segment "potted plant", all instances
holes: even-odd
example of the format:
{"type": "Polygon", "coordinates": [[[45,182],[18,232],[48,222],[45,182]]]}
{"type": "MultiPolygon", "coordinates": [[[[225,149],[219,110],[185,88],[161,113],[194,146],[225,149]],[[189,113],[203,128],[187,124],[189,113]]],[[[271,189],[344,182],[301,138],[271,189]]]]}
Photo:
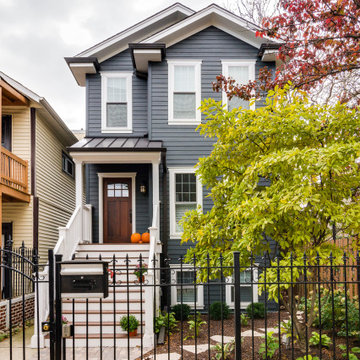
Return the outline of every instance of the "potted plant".
{"type": "Polygon", "coordinates": [[[131,316],[123,316],[120,321],[120,325],[123,330],[128,332],[130,337],[136,336],[137,334],[137,329],[139,325],[139,321],[138,320],[134,315],[129,315],[131,316]]]}
{"type": "Polygon", "coordinates": [[[139,264],[136,266],[136,270],[134,272],[135,275],[137,276],[139,283],[144,283],[145,278],[144,274],[147,272],[147,268],[148,268],[147,264],[143,263],[144,264],[139,264]]]}

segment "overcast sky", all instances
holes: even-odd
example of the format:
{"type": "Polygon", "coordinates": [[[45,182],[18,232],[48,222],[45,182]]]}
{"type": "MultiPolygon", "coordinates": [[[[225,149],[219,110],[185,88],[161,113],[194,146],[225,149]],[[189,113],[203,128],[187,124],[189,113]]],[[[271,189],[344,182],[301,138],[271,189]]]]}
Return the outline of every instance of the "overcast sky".
{"type": "MultiPolygon", "coordinates": [[[[78,86],[66,64],[64,57],[73,56],[93,45],[174,3],[175,1],[163,0],[37,0],[0,0],[0,70],[21,83],[39,95],[45,97],[71,129],[85,128],[85,89],[78,86]]],[[[183,4],[197,11],[213,2],[223,6],[225,0],[182,0],[183,4]]]]}

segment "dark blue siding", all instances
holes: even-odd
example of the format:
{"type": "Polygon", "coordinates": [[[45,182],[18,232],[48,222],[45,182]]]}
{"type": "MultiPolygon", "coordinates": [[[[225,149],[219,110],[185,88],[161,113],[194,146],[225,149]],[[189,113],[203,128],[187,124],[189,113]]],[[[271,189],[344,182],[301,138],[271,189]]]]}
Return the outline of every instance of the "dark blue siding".
{"type": "MultiPolygon", "coordinates": [[[[94,75],[87,75],[87,127],[86,132],[87,136],[118,136],[118,134],[101,134],[101,74],[96,74],[94,75]]],[[[147,106],[147,81],[133,75],[132,80],[132,108],[133,116],[132,120],[133,124],[133,132],[130,136],[144,136],[148,131],[147,106]]],[[[130,50],[125,51],[116,55],[100,64],[100,71],[122,71],[133,72],[133,67],[131,59],[130,50]]]]}

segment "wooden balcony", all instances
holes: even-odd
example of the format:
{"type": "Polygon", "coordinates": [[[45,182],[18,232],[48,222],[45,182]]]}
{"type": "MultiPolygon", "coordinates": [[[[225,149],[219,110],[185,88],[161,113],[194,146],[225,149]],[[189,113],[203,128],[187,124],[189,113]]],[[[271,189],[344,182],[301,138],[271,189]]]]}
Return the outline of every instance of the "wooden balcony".
{"type": "Polygon", "coordinates": [[[30,196],[28,192],[28,162],[22,159],[14,154],[3,147],[1,147],[0,152],[0,182],[1,192],[3,196],[3,201],[17,201],[30,202],[30,196]]]}

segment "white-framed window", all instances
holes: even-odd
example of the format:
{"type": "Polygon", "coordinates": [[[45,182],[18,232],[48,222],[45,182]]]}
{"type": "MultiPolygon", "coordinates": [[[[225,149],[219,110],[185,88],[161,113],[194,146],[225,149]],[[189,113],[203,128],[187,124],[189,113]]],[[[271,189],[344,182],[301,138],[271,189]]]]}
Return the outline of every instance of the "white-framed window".
{"type": "MultiPolygon", "coordinates": [[[[241,287],[240,304],[241,308],[245,309],[252,302],[258,302],[258,284],[257,286],[258,278],[258,270],[256,266],[252,267],[253,277],[251,280],[251,268],[246,269],[240,273],[240,289],[241,287]]],[[[229,285],[226,285],[226,302],[230,308],[234,308],[234,298],[235,294],[234,277],[228,278],[229,285]]]]}
{"type": "Polygon", "coordinates": [[[203,285],[199,284],[196,284],[196,275],[194,269],[191,265],[183,265],[181,270],[179,264],[175,265],[170,265],[171,271],[171,283],[176,285],[171,286],[171,305],[181,304],[181,303],[189,305],[192,308],[194,308],[196,302],[196,308],[200,309],[204,308],[204,292],[203,285]]]}
{"type": "MultiPolygon", "coordinates": [[[[247,84],[250,80],[253,81],[255,80],[255,61],[247,60],[222,60],[222,73],[226,78],[230,77],[235,80],[235,84],[242,85],[247,84]]],[[[222,100],[223,104],[227,104],[227,108],[230,112],[233,108],[237,108],[240,106],[247,109],[250,109],[249,101],[243,100],[237,97],[233,97],[230,101],[227,97],[224,91],[222,95],[222,100]]],[[[251,107],[253,111],[255,108],[255,102],[251,107]]]]}
{"type": "Polygon", "coordinates": [[[170,238],[180,238],[182,234],[182,228],[179,222],[187,211],[196,209],[198,205],[202,206],[202,184],[196,176],[194,168],[169,168],[169,181],[170,187],[169,191],[170,207],[170,238]]]}
{"type": "Polygon", "coordinates": [[[168,125],[197,125],[201,123],[201,111],[199,110],[201,99],[201,60],[168,60],[168,125]]]}
{"type": "Polygon", "coordinates": [[[132,73],[126,72],[101,72],[102,100],[102,121],[101,119],[103,133],[132,133],[132,73]]]}

